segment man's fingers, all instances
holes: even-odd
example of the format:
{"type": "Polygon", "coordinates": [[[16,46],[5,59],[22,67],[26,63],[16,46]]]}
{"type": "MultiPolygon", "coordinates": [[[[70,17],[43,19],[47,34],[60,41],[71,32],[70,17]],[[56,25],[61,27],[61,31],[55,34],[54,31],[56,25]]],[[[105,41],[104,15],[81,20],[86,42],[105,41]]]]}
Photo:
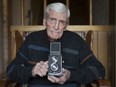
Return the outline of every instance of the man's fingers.
{"type": "Polygon", "coordinates": [[[51,77],[53,76],[48,76],[48,80],[54,83],[55,83],[55,80],[51,77]]]}
{"type": "Polygon", "coordinates": [[[45,76],[47,74],[48,68],[48,61],[45,62],[41,61],[38,63],[37,63],[34,69],[34,74],[36,74],[40,76],[41,77],[45,76]]]}
{"type": "Polygon", "coordinates": [[[48,80],[49,80],[54,83],[58,83],[59,81],[59,79],[57,77],[53,76],[48,76],[48,80]]]}

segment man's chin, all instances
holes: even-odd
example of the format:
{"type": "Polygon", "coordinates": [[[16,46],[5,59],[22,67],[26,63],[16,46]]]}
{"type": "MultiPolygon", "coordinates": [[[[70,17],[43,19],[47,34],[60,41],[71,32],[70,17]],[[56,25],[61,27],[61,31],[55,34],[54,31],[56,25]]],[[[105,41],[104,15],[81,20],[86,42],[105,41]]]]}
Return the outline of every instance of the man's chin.
{"type": "Polygon", "coordinates": [[[50,39],[56,40],[59,38],[52,38],[50,39]]]}
{"type": "Polygon", "coordinates": [[[55,40],[59,38],[59,35],[53,35],[52,33],[51,38],[51,39],[55,39],[55,40]]]}

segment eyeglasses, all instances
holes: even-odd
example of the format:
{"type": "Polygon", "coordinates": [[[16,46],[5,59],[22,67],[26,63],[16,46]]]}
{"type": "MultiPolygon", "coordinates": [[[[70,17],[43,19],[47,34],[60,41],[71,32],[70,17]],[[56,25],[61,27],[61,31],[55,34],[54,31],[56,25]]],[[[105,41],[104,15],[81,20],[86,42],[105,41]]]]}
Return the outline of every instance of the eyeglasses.
{"type": "Polygon", "coordinates": [[[59,26],[63,27],[68,23],[66,21],[62,20],[58,20],[54,18],[49,18],[48,20],[51,25],[56,25],[58,22],[59,26]]]}

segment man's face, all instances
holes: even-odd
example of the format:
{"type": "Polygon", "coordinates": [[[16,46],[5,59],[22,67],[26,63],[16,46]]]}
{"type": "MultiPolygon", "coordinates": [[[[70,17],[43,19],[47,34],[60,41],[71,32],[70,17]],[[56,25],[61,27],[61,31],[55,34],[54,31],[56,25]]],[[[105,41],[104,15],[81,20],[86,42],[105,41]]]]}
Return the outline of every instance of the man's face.
{"type": "Polygon", "coordinates": [[[48,14],[48,16],[43,22],[43,23],[46,27],[47,29],[47,33],[50,38],[54,40],[61,38],[62,34],[63,36],[63,31],[64,31],[67,25],[67,24],[66,20],[67,22],[66,18],[67,20],[67,16],[66,12],[57,12],[53,10],[50,10],[48,14]]]}

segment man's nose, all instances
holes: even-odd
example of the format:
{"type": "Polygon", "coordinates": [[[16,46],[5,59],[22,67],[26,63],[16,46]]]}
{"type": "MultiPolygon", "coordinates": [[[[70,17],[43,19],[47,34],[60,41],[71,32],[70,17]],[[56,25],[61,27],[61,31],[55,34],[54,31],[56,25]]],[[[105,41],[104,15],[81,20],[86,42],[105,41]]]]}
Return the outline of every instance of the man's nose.
{"type": "Polygon", "coordinates": [[[57,29],[59,29],[59,22],[58,20],[55,24],[54,28],[57,29]]]}

